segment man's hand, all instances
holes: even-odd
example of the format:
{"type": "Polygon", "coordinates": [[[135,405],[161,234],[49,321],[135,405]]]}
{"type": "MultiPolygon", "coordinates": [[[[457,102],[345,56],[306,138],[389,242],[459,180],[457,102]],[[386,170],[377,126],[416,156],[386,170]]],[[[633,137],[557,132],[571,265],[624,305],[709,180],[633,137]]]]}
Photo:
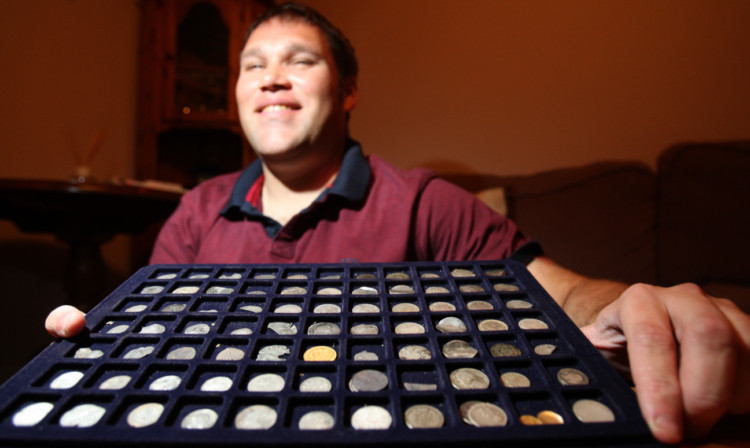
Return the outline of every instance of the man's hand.
{"type": "Polygon", "coordinates": [[[52,336],[65,338],[74,336],[82,331],[85,325],[85,314],[79,310],[72,306],[66,305],[62,305],[51,312],[48,316],[45,322],[45,328],[52,336]]]}

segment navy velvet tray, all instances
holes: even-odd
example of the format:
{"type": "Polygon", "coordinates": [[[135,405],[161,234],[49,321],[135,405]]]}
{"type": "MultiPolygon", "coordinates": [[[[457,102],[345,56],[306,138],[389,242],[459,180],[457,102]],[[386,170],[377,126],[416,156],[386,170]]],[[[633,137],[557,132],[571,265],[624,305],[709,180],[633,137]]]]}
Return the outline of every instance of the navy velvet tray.
{"type": "Polygon", "coordinates": [[[0,388],[0,442],[4,445],[169,445],[338,446],[362,444],[537,446],[656,446],[640,414],[634,392],[589,343],[573,323],[519,263],[500,261],[352,264],[210,265],[156,265],[141,269],[87,314],[87,329],[75,339],[55,341],[0,388]],[[508,419],[503,426],[478,427],[467,421],[461,407],[472,400],[498,406],[508,419]],[[574,410],[580,400],[603,404],[612,414],[605,422],[583,422],[574,410]],[[490,384],[485,388],[458,389],[450,376],[461,369],[483,372],[490,384]],[[383,429],[367,429],[355,414],[363,407],[378,407],[390,416],[383,429]],[[424,421],[405,418],[408,408],[425,404],[443,416],[443,422],[429,421],[438,428],[418,428],[424,421]],[[379,372],[388,382],[381,390],[359,390],[350,383],[363,370],[379,372]],[[324,429],[299,429],[306,413],[324,410],[333,420],[324,429]],[[238,415],[250,407],[267,412],[253,430],[237,428],[238,415]],[[283,381],[270,391],[247,390],[249,383],[265,373],[283,381]],[[446,343],[459,340],[473,347],[469,357],[446,357],[446,343]],[[299,386],[310,377],[323,377],[331,386],[330,391],[311,392],[299,386]],[[429,350],[430,359],[404,359],[402,348],[414,345],[429,350]],[[570,385],[558,378],[564,368],[585,374],[570,385]],[[325,347],[323,360],[305,360],[312,347],[325,347]],[[202,390],[207,379],[223,377],[219,390],[202,390]],[[184,428],[196,412],[207,416],[191,429],[184,428]],[[558,419],[558,423],[535,420],[543,410],[558,419]],[[312,325],[325,322],[328,334],[313,334],[312,325]],[[169,386],[158,388],[165,376],[175,381],[169,386]],[[499,355],[499,343],[512,350],[499,355]],[[268,358],[267,347],[277,348],[268,358]]]}

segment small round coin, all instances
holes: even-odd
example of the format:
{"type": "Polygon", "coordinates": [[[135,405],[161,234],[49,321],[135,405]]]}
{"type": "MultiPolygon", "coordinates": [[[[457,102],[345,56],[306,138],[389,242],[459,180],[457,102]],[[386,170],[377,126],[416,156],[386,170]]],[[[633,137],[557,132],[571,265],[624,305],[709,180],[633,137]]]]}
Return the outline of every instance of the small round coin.
{"type": "Polygon", "coordinates": [[[480,293],[485,292],[485,288],[478,284],[465,284],[459,286],[459,290],[463,293],[480,293]]]}
{"type": "Polygon", "coordinates": [[[474,300],[466,303],[467,310],[476,311],[480,311],[493,310],[494,308],[491,302],[486,301],[482,300],[474,300]]]}
{"type": "MultiPolygon", "coordinates": [[[[305,295],[307,292],[306,288],[302,287],[294,286],[293,287],[289,287],[285,288],[280,291],[280,295],[305,295]]],[[[278,310],[275,312],[279,312],[278,310]]]]}
{"type": "Polygon", "coordinates": [[[411,429],[428,428],[439,428],[443,426],[445,421],[443,413],[436,407],[428,405],[413,405],[406,410],[404,414],[404,418],[406,426],[411,429]]]}
{"type": "Polygon", "coordinates": [[[490,384],[490,380],[484,372],[473,368],[460,368],[451,372],[450,377],[451,384],[457,389],[487,389],[490,384]]]}
{"type": "Polygon", "coordinates": [[[426,330],[421,324],[414,322],[403,322],[396,325],[394,329],[394,333],[402,335],[407,334],[424,334],[426,330]]]}
{"type": "MultiPolygon", "coordinates": [[[[425,289],[425,294],[449,294],[450,292],[447,288],[440,286],[431,286],[426,288],[425,289]]],[[[433,309],[431,308],[432,311],[453,311],[451,310],[445,310],[433,309]]],[[[435,302],[438,303],[446,303],[444,302],[435,302]]],[[[452,309],[455,310],[455,308],[452,309]]]]}
{"type": "Polygon", "coordinates": [[[185,334],[208,334],[210,331],[210,325],[202,323],[193,324],[185,328],[184,331],[185,334]]]}
{"type": "Polygon", "coordinates": [[[71,388],[77,384],[84,375],[84,372],[78,371],[69,371],[63,373],[55,378],[50,384],[50,389],[67,389],[71,388]]]}
{"type": "Polygon", "coordinates": [[[392,272],[386,275],[386,279],[399,280],[406,280],[410,278],[409,274],[405,272],[392,272]]]}
{"type": "Polygon", "coordinates": [[[515,285],[506,283],[498,283],[493,285],[493,289],[498,292],[514,292],[521,291],[519,287],[515,285]]]}
{"type": "Polygon", "coordinates": [[[544,424],[544,422],[535,416],[527,414],[526,414],[519,416],[519,421],[524,425],[540,425],[544,424]]]}
{"type": "Polygon", "coordinates": [[[184,429],[208,429],[214,426],[219,417],[217,412],[212,409],[206,408],[200,408],[192,411],[185,416],[180,423],[180,427],[184,429]]]}
{"type": "Polygon", "coordinates": [[[349,384],[350,390],[354,392],[371,392],[383,390],[388,386],[388,378],[384,373],[377,370],[370,369],[367,369],[356,372],[351,378],[349,384]]]}
{"type": "Polygon", "coordinates": [[[320,314],[337,314],[341,313],[341,306],[334,304],[319,304],[313,309],[313,313],[320,314]]]}
{"type": "Polygon", "coordinates": [[[176,375],[165,375],[154,380],[149,386],[149,390],[160,391],[166,391],[175,390],[180,384],[182,379],[176,375]]]}
{"type": "Polygon", "coordinates": [[[470,424],[479,427],[484,427],[505,426],[508,420],[507,415],[503,409],[498,406],[491,403],[482,402],[474,405],[469,408],[467,414],[467,418],[470,424]]]}
{"type": "Polygon", "coordinates": [[[472,346],[468,342],[461,340],[451,340],[444,345],[442,349],[443,355],[447,358],[453,359],[460,358],[473,358],[478,354],[478,350],[472,346]]]}
{"type": "Polygon", "coordinates": [[[542,330],[550,328],[545,322],[539,319],[533,318],[525,318],[518,321],[518,325],[520,329],[527,330],[542,330]]]}
{"type": "Polygon", "coordinates": [[[161,334],[165,332],[166,331],[166,327],[164,325],[156,323],[155,323],[147,325],[140,329],[140,334],[161,334]]]}
{"type": "Polygon", "coordinates": [[[167,354],[166,359],[173,360],[187,360],[194,359],[197,353],[196,349],[194,347],[190,347],[186,346],[187,347],[179,347],[171,351],[167,354]]]}
{"type": "Polygon", "coordinates": [[[505,301],[506,306],[510,309],[528,309],[533,308],[533,306],[530,302],[523,300],[516,299],[512,300],[508,300],[506,303],[505,301]]]}
{"type": "Polygon", "coordinates": [[[247,390],[251,392],[277,392],[283,390],[285,384],[285,380],[281,375],[270,373],[264,373],[266,374],[261,374],[254,377],[248,382],[247,390]]]}
{"type": "Polygon", "coordinates": [[[552,354],[557,348],[555,345],[551,344],[540,344],[534,347],[534,351],[536,354],[544,356],[552,354]]]}
{"type": "Polygon", "coordinates": [[[374,335],[379,334],[379,329],[377,325],[371,324],[359,324],[351,326],[350,333],[354,335],[374,335]]]}
{"type": "Polygon", "coordinates": [[[410,313],[419,312],[420,308],[416,304],[410,303],[400,303],[393,305],[392,310],[395,313],[410,313]]]}
{"type": "Polygon", "coordinates": [[[341,330],[339,326],[331,322],[318,322],[313,324],[308,328],[307,333],[309,335],[337,335],[341,333],[341,330]]]}
{"type": "Polygon", "coordinates": [[[295,324],[291,322],[283,322],[278,321],[274,322],[270,322],[267,324],[267,328],[275,333],[279,335],[293,335],[297,334],[297,328],[295,324]]]}
{"type": "Polygon", "coordinates": [[[379,360],[379,357],[377,353],[372,352],[364,350],[359,352],[358,352],[353,355],[353,360],[356,361],[375,361],[379,360]]]}
{"type": "Polygon", "coordinates": [[[458,268],[451,270],[451,274],[453,277],[460,278],[466,278],[475,277],[476,275],[474,272],[468,269],[458,268]]]}
{"type": "Polygon", "coordinates": [[[289,355],[291,353],[289,347],[282,345],[270,345],[262,347],[259,351],[257,355],[256,360],[261,361],[283,361],[285,356],[289,355]]]}
{"type": "Polygon", "coordinates": [[[104,390],[118,390],[123,388],[131,381],[131,377],[127,375],[116,375],[105,380],[99,385],[99,389],[104,390]]]}
{"type": "Polygon", "coordinates": [[[588,423],[592,423],[611,422],[615,421],[615,416],[610,408],[600,402],[589,399],[582,399],[575,402],[572,407],[573,413],[581,422],[588,423]]]}
{"type": "Polygon", "coordinates": [[[392,416],[385,408],[378,406],[370,405],[368,406],[364,406],[358,409],[352,414],[351,421],[352,427],[357,430],[379,430],[388,429],[392,423],[392,416]]]}
{"type": "Polygon", "coordinates": [[[560,384],[565,385],[585,385],[589,384],[589,378],[581,371],[577,369],[571,368],[563,368],[557,372],[557,377],[560,384]]]}
{"type": "Polygon", "coordinates": [[[433,312],[446,312],[455,311],[456,307],[452,304],[447,302],[438,301],[440,302],[434,302],[429,305],[429,310],[433,312]]]}
{"type": "Polygon", "coordinates": [[[389,290],[390,294],[395,294],[393,295],[402,294],[414,294],[415,292],[414,288],[408,285],[398,284],[400,285],[395,285],[390,288],[389,290]]]}
{"type": "Polygon", "coordinates": [[[334,417],[330,413],[323,411],[310,411],[303,415],[298,422],[298,426],[300,430],[327,430],[332,428],[335,423],[334,417]]]}
{"type": "Polygon", "coordinates": [[[313,362],[329,361],[333,361],[337,359],[337,354],[336,350],[330,347],[324,346],[315,346],[306,350],[303,355],[303,360],[313,362]]]}
{"type": "MultiPolygon", "coordinates": [[[[378,294],[378,292],[376,288],[366,286],[362,286],[362,287],[355,288],[352,292],[353,295],[374,295],[378,294]]],[[[354,311],[353,309],[353,312],[370,312],[368,311],[354,311]]]]}
{"type": "Polygon", "coordinates": [[[507,343],[496,343],[491,346],[490,349],[491,354],[495,357],[514,357],[521,356],[522,352],[515,346],[511,344],[507,343]]]}
{"type": "Polygon", "coordinates": [[[317,393],[328,392],[332,390],[332,383],[327,378],[319,376],[316,376],[307,378],[300,383],[299,388],[301,392],[317,393]]]}
{"type": "Polygon", "coordinates": [[[92,404],[81,404],[72,408],[63,414],[59,422],[60,426],[65,427],[74,427],[85,428],[93,426],[98,423],[107,410],[104,407],[92,404]]]}
{"type": "Polygon", "coordinates": [[[509,329],[508,325],[504,322],[500,320],[494,319],[486,319],[478,322],[477,326],[480,331],[485,332],[489,332],[506,331],[509,329]]]}
{"type": "Polygon", "coordinates": [[[545,424],[563,424],[564,420],[562,416],[554,411],[549,410],[545,410],[538,413],[537,416],[538,419],[545,424]]]}
{"type": "Polygon", "coordinates": [[[140,428],[152,425],[157,422],[164,410],[164,404],[152,402],[142,404],[136,407],[128,414],[127,421],[128,425],[135,428],[140,428]]]}
{"type": "Polygon", "coordinates": [[[25,406],[14,414],[12,418],[12,424],[17,427],[28,427],[33,426],[41,422],[54,407],[54,404],[49,402],[34,402],[25,406]]]}
{"type": "Polygon", "coordinates": [[[468,412],[471,407],[482,402],[475,400],[470,400],[461,404],[459,408],[460,414],[464,422],[471,424],[469,420],[468,419],[468,412]]]}
{"type": "Polygon", "coordinates": [[[246,353],[242,350],[234,347],[229,347],[220,351],[216,356],[216,360],[221,361],[235,361],[243,359],[246,353]]]}
{"type": "Polygon", "coordinates": [[[438,330],[444,333],[455,333],[466,332],[467,328],[464,322],[460,319],[456,317],[450,316],[444,318],[437,322],[436,327],[438,330]]]}
{"type": "Polygon", "coordinates": [[[379,313],[380,309],[377,305],[365,303],[355,305],[352,309],[352,313],[379,313]]]}
{"type": "Polygon", "coordinates": [[[512,388],[524,388],[532,386],[529,378],[522,374],[517,372],[505,372],[500,375],[501,381],[505,387],[512,388]]]}
{"type": "Polygon", "coordinates": [[[409,345],[401,348],[398,353],[399,359],[406,360],[426,360],[432,358],[432,354],[430,350],[426,347],[419,345],[409,345]]]}
{"type": "Polygon", "coordinates": [[[302,312],[302,308],[298,305],[292,304],[286,304],[279,306],[274,309],[274,313],[283,314],[298,314],[302,312]]]}
{"type": "Polygon", "coordinates": [[[226,391],[230,389],[233,383],[232,379],[226,376],[218,376],[207,379],[201,386],[199,390],[206,392],[222,392],[226,391]]]}
{"type": "Polygon", "coordinates": [[[267,429],[271,428],[276,423],[277,417],[277,412],[271,407],[264,405],[251,405],[240,411],[235,418],[235,426],[239,429],[246,429],[250,430],[267,429]]]}

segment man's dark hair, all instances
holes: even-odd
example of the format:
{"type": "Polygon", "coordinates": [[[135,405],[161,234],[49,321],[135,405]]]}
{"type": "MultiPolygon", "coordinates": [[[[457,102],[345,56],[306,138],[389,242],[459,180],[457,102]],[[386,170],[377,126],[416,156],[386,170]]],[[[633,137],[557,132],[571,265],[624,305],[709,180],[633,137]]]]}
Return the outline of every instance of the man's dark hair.
{"type": "Polygon", "coordinates": [[[291,21],[301,20],[320,29],[325,36],[336,64],[339,75],[341,81],[351,76],[356,77],[358,73],[358,65],[354,49],[347,37],[321,14],[312,8],[298,3],[290,2],[271,6],[256,19],[247,31],[243,45],[246,44],[252,32],[262,24],[274,18],[291,21]]]}

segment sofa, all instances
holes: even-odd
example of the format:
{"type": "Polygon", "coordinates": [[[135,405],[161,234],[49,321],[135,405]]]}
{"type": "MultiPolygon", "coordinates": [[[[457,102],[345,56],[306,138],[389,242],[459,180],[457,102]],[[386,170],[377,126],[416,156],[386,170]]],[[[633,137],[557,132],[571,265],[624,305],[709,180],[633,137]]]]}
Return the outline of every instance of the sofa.
{"type": "Polygon", "coordinates": [[[513,219],[528,236],[541,243],[546,254],[564,266],[589,276],[617,280],[629,283],[644,282],[666,286],[687,282],[697,283],[713,295],[730,298],[744,310],[750,313],[750,195],[750,141],[677,144],[664,150],[659,156],[656,170],[640,162],[608,161],[520,176],[501,176],[489,174],[439,173],[441,177],[474,193],[492,207],[513,219]]]}

